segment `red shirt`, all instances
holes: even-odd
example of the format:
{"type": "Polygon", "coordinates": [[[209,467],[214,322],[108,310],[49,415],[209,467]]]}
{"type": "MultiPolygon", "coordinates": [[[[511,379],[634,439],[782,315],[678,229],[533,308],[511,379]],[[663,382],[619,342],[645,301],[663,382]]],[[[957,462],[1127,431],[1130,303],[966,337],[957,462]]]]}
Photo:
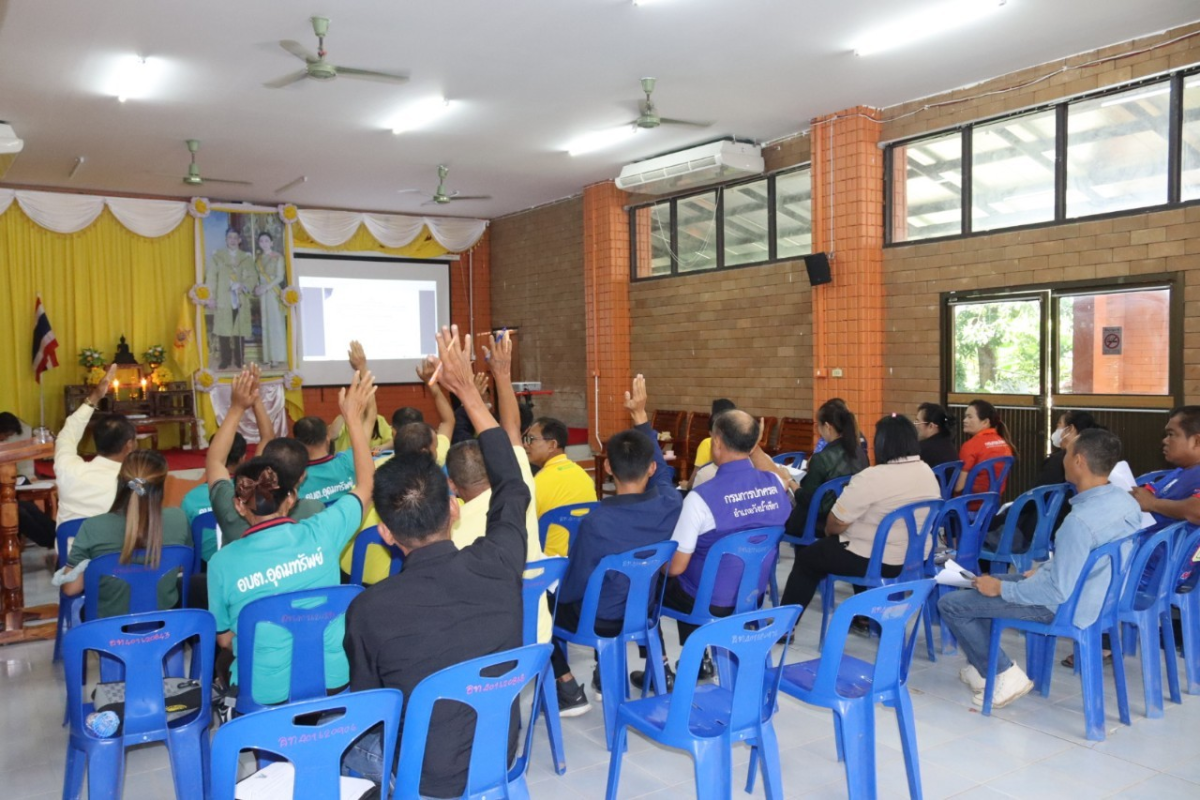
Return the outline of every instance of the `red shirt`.
{"type": "MultiPolygon", "coordinates": [[[[1012,449],[994,428],[989,427],[982,430],[962,445],[959,456],[963,463],[963,473],[968,473],[975,465],[984,460],[1002,456],[1013,456],[1012,449]]],[[[975,480],[974,487],[964,487],[964,493],[987,492],[989,484],[987,477],[981,474],[975,480]]],[[[995,473],[998,478],[1000,473],[998,466],[995,473]]],[[[1003,483],[999,489],[1002,493],[1004,487],[1003,483]]]]}

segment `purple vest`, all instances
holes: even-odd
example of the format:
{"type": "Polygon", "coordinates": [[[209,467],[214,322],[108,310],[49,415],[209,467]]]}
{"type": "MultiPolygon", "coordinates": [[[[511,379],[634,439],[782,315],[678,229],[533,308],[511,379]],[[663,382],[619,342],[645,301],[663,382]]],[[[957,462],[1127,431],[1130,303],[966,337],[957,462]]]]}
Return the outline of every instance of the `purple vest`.
{"type": "MultiPolygon", "coordinates": [[[[729,534],[757,528],[785,525],[792,508],[786,491],[776,476],[756,469],[747,458],[723,464],[714,477],[694,490],[704,501],[715,519],[715,530],[700,535],[686,570],[679,578],[684,589],[693,597],[697,594],[706,556],[712,545],[729,534]]],[[[712,604],[723,607],[733,607],[742,569],[740,561],[726,557],[717,575],[712,604]]],[[[759,588],[766,586],[769,565],[765,565],[759,588]]]]}

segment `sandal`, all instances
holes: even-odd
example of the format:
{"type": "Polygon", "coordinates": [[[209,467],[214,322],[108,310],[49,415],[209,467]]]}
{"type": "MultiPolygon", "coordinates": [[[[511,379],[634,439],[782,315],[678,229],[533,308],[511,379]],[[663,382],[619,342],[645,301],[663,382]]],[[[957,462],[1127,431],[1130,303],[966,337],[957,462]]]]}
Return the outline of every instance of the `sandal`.
{"type": "MultiPolygon", "coordinates": [[[[1070,654],[1059,663],[1064,667],[1074,669],[1074,654],[1070,654]]],[[[1103,662],[1105,664],[1111,664],[1113,659],[1112,651],[1104,651],[1103,662]]]]}

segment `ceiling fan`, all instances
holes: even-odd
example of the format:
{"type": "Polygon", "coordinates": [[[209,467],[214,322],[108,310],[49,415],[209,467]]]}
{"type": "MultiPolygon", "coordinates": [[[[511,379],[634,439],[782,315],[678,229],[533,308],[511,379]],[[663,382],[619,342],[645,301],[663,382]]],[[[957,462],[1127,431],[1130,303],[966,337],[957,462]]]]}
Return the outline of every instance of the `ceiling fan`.
{"type": "MultiPolygon", "coordinates": [[[[456,191],[448,193],[445,189],[445,183],[450,167],[440,164],[437,168],[439,179],[438,186],[431,198],[421,205],[438,204],[446,204],[452,201],[471,200],[487,200],[492,199],[492,195],[463,195],[456,191]]],[[[423,191],[418,189],[405,189],[398,192],[403,193],[417,193],[423,191]]]]}
{"type": "Polygon", "coordinates": [[[252,185],[250,181],[202,177],[196,159],[196,154],[201,146],[199,140],[187,139],[186,145],[191,155],[191,160],[186,174],[182,179],[183,183],[188,185],[197,186],[207,183],[222,183],[248,185],[252,185]]]}
{"type": "Polygon", "coordinates": [[[656,79],[651,76],[640,79],[642,90],[645,94],[645,99],[639,103],[640,115],[630,123],[639,128],[652,129],[664,124],[671,125],[684,125],[696,127],[711,127],[712,122],[702,122],[660,117],[652,98],[656,83],[656,79]]]}
{"type": "Polygon", "coordinates": [[[311,78],[321,81],[328,81],[340,77],[355,78],[400,83],[409,81],[408,75],[376,71],[335,65],[326,61],[327,52],[324,48],[324,39],[329,29],[329,18],[315,16],[310,19],[318,42],[317,55],[313,55],[301,44],[292,40],[283,40],[278,43],[285,50],[306,63],[306,68],[263,84],[270,88],[282,88],[306,78],[311,78]]]}

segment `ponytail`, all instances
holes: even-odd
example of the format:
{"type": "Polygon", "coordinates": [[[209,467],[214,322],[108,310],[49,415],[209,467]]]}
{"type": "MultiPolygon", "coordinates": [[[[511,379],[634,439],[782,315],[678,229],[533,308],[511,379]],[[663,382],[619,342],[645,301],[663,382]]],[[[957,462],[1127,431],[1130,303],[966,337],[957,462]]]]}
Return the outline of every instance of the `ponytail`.
{"type": "Polygon", "coordinates": [[[160,562],[163,539],[162,501],[167,471],[167,460],[155,450],[138,450],[127,456],[120,471],[118,492],[111,511],[125,515],[125,533],[119,560],[120,564],[130,564],[135,550],[145,551],[144,565],[156,569],[160,562]]]}
{"type": "Polygon", "coordinates": [[[862,457],[860,446],[860,436],[855,415],[849,409],[841,399],[833,399],[822,405],[818,411],[817,418],[818,422],[832,426],[838,433],[838,438],[828,445],[840,445],[848,462],[857,463],[862,457]]]}
{"type": "Polygon", "coordinates": [[[926,422],[937,426],[939,435],[950,437],[953,433],[953,428],[957,421],[953,416],[949,415],[943,407],[937,403],[928,402],[920,404],[917,412],[923,414],[926,422]]]}
{"type": "Polygon", "coordinates": [[[969,406],[974,408],[978,418],[982,421],[986,420],[1008,446],[1014,457],[1018,456],[1018,451],[1010,436],[1009,432],[997,409],[988,401],[977,399],[971,402],[969,406]]]}

